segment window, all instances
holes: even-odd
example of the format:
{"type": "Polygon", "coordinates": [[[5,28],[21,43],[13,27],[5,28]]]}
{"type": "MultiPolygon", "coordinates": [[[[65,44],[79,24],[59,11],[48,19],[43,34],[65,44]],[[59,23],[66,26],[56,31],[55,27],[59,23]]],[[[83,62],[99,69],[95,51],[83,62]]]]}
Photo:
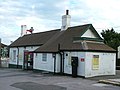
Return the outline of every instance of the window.
{"type": "Polygon", "coordinates": [[[48,54],[44,53],[42,55],[42,61],[47,61],[47,55],[48,54]]]}
{"type": "Polygon", "coordinates": [[[99,55],[93,55],[92,66],[93,71],[94,70],[99,69],[99,55]]]}
{"type": "Polygon", "coordinates": [[[16,50],[13,50],[13,61],[16,61],[16,50]]]}

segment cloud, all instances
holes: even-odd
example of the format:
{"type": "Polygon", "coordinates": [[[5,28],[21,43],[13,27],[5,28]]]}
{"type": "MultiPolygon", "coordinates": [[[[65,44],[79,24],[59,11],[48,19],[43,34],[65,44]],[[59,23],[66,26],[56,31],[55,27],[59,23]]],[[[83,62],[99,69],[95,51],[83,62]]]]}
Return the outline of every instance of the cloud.
{"type": "Polygon", "coordinates": [[[70,7],[72,19],[72,23],[75,25],[76,24],[80,25],[81,24],[92,23],[93,25],[99,33],[104,29],[110,28],[114,27],[112,28],[115,28],[116,31],[120,32],[117,27],[116,29],[115,26],[116,26],[120,27],[119,23],[120,19],[119,17],[120,15],[120,8],[119,6],[120,0],[86,0],[82,1],[84,0],[80,0],[74,1],[76,0],[70,0],[69,9],[70,7]]]}
{"type": "Polygon", "coordinates": [[[53,29],[60,28],[61,26],[61,17],[64,13],[65,15],[65,10],[68,9],[70,10],[71,20],[71,26],[81,25],[84,24],[88,23],[92,23],[93,25],[99,33],[104,29],[114,27],[119,27],[114,29],[119,32],[120,24],[119,26],[120,17],[119,19],[120,13],[120,8],[119,6],[120,0],[46,0],[48,1],[44,0],[1,0],[0,3],[0,22],[1,27],[0,30],[0,37],[1,37],[3,42],[7,44],[11,44],[8,42],[13,41],[20,36],[20,31],[21,31],[20,27],[22,24],[26,24],[29,30],[30,27],[34,27],[34,32],[38,32],[45,31],[53,29]]]}

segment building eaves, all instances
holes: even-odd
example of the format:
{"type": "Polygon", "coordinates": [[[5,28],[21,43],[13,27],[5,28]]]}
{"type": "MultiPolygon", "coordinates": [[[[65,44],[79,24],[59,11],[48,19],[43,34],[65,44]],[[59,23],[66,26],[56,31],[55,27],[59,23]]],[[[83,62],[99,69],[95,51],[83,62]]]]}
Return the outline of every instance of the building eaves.
{"type": "Polygon", "coordinates": [[[40,46],[44,44],[55,34],[61,30],[59,29],[55,30],[47,31],[45,32],[35,33],[27,35],[25,35],[22,37],[20,37],[9,46],[10,47],[17,47],[30,46],[40,46]]]}

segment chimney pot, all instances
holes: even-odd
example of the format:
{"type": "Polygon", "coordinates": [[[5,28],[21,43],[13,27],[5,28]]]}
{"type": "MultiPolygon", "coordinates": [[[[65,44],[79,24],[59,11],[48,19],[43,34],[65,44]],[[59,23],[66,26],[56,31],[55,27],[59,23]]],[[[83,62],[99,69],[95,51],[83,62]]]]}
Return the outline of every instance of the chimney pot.
{"type": "Polygon", "coordinates": [[[66,10],[66,15],[69,15],[69,10],[66,10]]]}

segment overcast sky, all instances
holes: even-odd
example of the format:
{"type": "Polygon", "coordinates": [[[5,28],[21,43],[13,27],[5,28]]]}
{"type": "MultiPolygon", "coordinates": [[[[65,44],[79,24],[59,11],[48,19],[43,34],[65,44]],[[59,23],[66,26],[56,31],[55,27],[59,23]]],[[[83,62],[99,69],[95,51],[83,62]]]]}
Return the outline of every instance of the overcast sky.
{"type": "Polygon", "coordinates": [[[71,26],[74,26],[86,24],[93,24],[93,25],[99,34],[101,33],[103,29],[111,29],[112,27],[114,28],[116,32],[120,33],[120,0],[0,0],[0,38],[2,39],[2,43],[10,45],[10,41],[14,41],[15,40],[20,36],[21,30],[21,25],[27,25],[27,28],[30,29],[30,27],[34,27],[34,33],[37,32],[41,32],[50,30],[55,29],[61,28],[61,16],[65,14],[65,10],[68,9],[70,10],[71,20],[71,26]]]}

